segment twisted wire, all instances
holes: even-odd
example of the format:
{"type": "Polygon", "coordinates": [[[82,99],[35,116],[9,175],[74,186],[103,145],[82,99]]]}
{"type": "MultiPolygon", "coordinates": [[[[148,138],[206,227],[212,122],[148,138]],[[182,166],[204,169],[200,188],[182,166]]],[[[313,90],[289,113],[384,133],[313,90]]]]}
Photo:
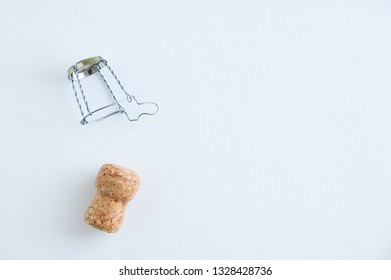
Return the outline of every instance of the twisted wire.
{"type": "Polygon", "coordinates": [[[132,96],[127,92],[117,76],[112,69],[108,64],[106,60],[104,60],[104,63],[105,65],[111,73],[112,75],[115,79],[120,87],[127,97],[130,103],[132,100],[132,96]]]}
{"type": "Polygon", "coordinates": [[[76,79],[77,79],[81,94],[83,100],[85,104],[87,110],[89,114],[91,114],[87,101],[85,96],[84,91],[82,87],[81,83],[78,77],[79,74],[77,70],[75,73],[76,75],[76,79]]]}
{"type": "Polygon", "coordinates": [[[128,118],[128,116],[124,108],[121,106],[113,92],[111,88],[103,74],[101,73],[100,69],[97,69],[97,70],[100,75],[100,76],[104,82],[112,97],[119,108],[120,112],[125,114],[128,118]]]}
{"type": "MultiPolygon", "coordinates": [[[[129,121],[137,121],[143,115],[154,115],[159,111],[159,107],[156,103],[152,102],[138,102],[134,95],[130,95],[125,89],[121,82],[113,70],[108,64],[106,60],[102,59],[102,61],[116,81],[126,96],[126,99],[118,101],[118,100],[108,82],[105,77],[100,70],[102,68],[97,65],[93,66],[99,74],[115,103],[105,106],[96,110],[92,112],[90,111],[88,103],[85,96],[83,88],[79,79],[79,73],[77,69],[76,65],[73,66],[75,79],[71,79],[73,91],[82,117],[81,124],[83,125],[88,123],[86,119],[87,117],[91,116],[95,113],[108,107],[114,105],[118,106],[119,110],[110,114],[99,119],[98,120],[106,118],[114,114],[118,113],[125,114],[129,121]],[[152,113],[145,112],[141,113],[135,118],[131,119],[128,115],[124,108],[120,103],[124,101],[132,102],[134,100],[137,105],[152,104],[156,107],[156,111],[152,113]],[[85,117],[79,95],[80,92],[80,94],[85,105],[85,109],[89,112],[85,117]],[[75,84],[75,80],[77,80],[78,84],[79,91],[78,90],[75,84]]],[[[97,121],[96,119],[92,121],[97,121]]]]}
{"type": "MultiPolygon", "coordinates": [[[[81,114],[84,119],[84,113],[82,109],[82,108],[78,95],[78,93],[74,84],[74,80],[72,79],[71,78],[72,86],[76,100],[81,114]]],[[[74,66],[75,72],[76,70],[76,66],[74,66]]]]}

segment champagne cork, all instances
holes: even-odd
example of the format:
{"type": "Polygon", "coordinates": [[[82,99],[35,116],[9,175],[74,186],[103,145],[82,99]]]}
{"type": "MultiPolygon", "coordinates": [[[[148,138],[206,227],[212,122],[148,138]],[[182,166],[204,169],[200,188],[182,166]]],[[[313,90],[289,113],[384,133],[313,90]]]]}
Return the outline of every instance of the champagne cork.
{"type": "Polygon", "coordinates": [[[133,171],[121,166],[113,164],[104,164],[98,173],[96,180],[96,184],[97,192],[86,211],[84,216],[86,223],[98,229],[111,233],[117,232],[121,225],[123,220],[127,204],[135,195],[138,189],[140,182],[138,174],[133,171]]]}

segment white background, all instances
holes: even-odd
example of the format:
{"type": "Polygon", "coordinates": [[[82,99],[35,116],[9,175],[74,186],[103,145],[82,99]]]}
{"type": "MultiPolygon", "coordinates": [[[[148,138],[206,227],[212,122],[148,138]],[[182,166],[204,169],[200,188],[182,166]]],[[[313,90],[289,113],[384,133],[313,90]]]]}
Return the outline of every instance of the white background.
{"type": "Polygon", "coordinates": [[[1,1],[0,6],[1,65],[0,140],[1,193],[0,198],[0,259],[341,259],[391,259],[391,2],[385,1],[270,1],[69,1],[1,1]],[[156,101],[161,111],[153,117],[144,116],[139,122],[130,123],[122,116],[115,116],[98,123],[85,126],[79,124],[80,116],[66,72],[73,62],[99,54],[107,59],[127,89],[141,101],[156,101]],[[101,165],[106,162],[118,163],[139,172],[142,182],[138,194],[129,205],[123,226],[117,234],[107,234],[84,224],[83,214],[95,192],[94,179],[101,165]]]}

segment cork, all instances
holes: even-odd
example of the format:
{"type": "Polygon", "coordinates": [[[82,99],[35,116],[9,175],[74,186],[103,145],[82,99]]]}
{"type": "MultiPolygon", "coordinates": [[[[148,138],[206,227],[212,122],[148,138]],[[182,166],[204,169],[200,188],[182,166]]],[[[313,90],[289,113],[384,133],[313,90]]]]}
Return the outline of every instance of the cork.
{"type": "Polygon", "coordinates": [[[85,218],[86,223],[100,230],[110,233],[114,233],[118,231],[121,226],[124,217],[127,204],[135,195],[138,189],[140,182],[138,174],[131,170],[121,166],[113,164],[104,164],[98,172],[96,180],[96,194],[85,213],[84,220],[85,218]]]}

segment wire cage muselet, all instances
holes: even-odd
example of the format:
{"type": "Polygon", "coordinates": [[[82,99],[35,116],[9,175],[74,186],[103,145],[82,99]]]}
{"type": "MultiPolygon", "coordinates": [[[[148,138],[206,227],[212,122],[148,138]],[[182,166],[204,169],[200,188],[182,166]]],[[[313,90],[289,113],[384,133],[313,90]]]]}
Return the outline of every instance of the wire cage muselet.
{"type": "Polygon", "coordinates": [[[75,97],[82,117],[81,122],[82,125],[102,120],[116,114],[123,114],[130,122],[137,121],[143,115],[153,115],[157,113],[160,107],[154,102],[138,102],[134,95],[130,95],[124,88],[117,76],[104,58],[100,56],[85,59],[78,62],[68,69],[68,78],[71,82],[75,97]],[[108,104],[95,108],[91,108],[87,99],[81,80],[97,73],[104,84],[106,95],[108,92],[109,100],[108,104]],[[150,104],[154,106],[154,110],[151,112],[142,112],[133,117],[131,117],[125,109],[124,105],[132,102],[138,105],[150,104]],[[114,83],[116,82],[119,87],[119,92],[115,93],[115,91],[105,75],[101,70],[105,67],[108,69],[112,76],[114,83]]]}

